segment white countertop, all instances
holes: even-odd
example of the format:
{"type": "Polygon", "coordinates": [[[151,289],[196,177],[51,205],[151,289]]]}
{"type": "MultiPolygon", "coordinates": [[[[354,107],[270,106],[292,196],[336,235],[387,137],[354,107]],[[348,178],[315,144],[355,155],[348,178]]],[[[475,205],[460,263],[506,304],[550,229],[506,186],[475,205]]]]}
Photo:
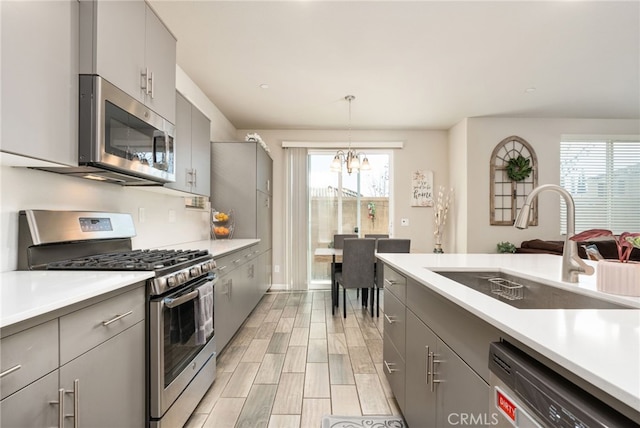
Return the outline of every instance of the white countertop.
{"type": "MultiPolygon", "coordinates": [[[[141,271],[11,271],[0,273],[0,328],[7,327],[66,307],[105,294],[150,278],[154,276],[154,272],[141,271]]],[[[230,240],[206,240],[173,245],[162,247],[176,249],[205,249],[210,251],[214,258],[258,243],[260,239],[234,239],[230,240]]]]}
{"type": "Polygon", "coordinates": [[[0,328],[2,328],[61,309],[68,306],[105,294],[150,278],[154,276],[154,272],[104,271],[12,271],[0,273],[0,328]]]}
{"type": "Polygon", "coordinates": [[[259,243],[261,239],[226,239],[222,240],[207,240],[195,241],[181,244],[166,246],[161,248],[184,249],[195,249],[208,250],[213,255],[214,259],[228,253],[259,243]]]}
{"type": "Polygon", "coordinates": [[[435,273],[438,270],[499,270],[574,291],[640,307],[640,298],[619,296],[601,293],[596,290],[595,276],[581,276],[578,285],[560,281],[561,257],[553,255],[529,254],[377,254],[381,259],[391,266],[472,313],[620,401],[635,409],[640,409],[640,310],[633,309],[607,310],[588,309],[572,310],[544,309],[540,310],[515,308],[435,273]]]}

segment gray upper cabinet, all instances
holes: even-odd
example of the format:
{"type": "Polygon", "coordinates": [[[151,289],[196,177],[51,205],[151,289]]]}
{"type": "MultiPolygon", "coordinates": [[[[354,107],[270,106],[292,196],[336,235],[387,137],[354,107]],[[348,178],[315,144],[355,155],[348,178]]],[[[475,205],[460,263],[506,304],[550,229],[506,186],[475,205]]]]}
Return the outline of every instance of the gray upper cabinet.
{"type": "MultiPolygon", "coordinates": [[[[1,151],[69,166],[77,166],[78,152],[77,144],[78,132],[78,3],[74,1],[34,2],[25,1],[0,1],[2,41],[1,52],[2,75],[1,84],[1,102],[3,107],[1,117],[1,151]]],[[[24,159],[22,165],[30,165],[28,159],[24,159]]]]}
{"type": "Polygon", "coordinates": [[[81,0],[80,5],[80,73],[99,75],[171,122],[175,123],[176,40],[147,4],[141,0],[118,1],[94,0],[81,0]]]}
{"type": "Polygon", "coordinates": [[[256,174],[256,183],[257,189],[264,193],[269,195],[273,195],[272,190],[272,174],[273,163],[271,159],[266,151],[262,149],[257,149],[256,174]]]}
{"type": "Polygon", "coordinates": [[[234,238],[257,238],[261,239],[258,250],[260,254],[271,249],[272,235],[272,204],[271,187],[272,159],[257,142],[214,142],[211,146],[211,163],[212,167],[211,182],[211,189],[212,207],[222,211],[234,210],[235,218],[234,238]]]}
{"type": "Polygon", "coordinates": [[[176,93],[176,135],[175,139],[176,159],[176,182],[164,185],[168,188],[205,196],[210,196],[210,122],[208,118],[179,93],[176,93]]]}

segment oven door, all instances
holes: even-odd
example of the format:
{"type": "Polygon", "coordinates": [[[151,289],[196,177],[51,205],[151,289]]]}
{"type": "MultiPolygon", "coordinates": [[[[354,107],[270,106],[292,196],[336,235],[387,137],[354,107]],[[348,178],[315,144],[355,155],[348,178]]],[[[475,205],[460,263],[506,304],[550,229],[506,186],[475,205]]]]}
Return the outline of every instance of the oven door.
{"type": "Polygon", "coordinates": [[[195,306],[198,300],[198,289],[207,284],[215,285],[215,278],[212,274],[185,285],[175,292],[160,297],[152,298],[150,302],[149,326],[150,342],[149,356],[150,362],[150,409],[152,418],[160,418],[171,406],[203,367],[215,353],[214,331],[206,337],[204,344],[198,344],[196,340],[195,306]]]}

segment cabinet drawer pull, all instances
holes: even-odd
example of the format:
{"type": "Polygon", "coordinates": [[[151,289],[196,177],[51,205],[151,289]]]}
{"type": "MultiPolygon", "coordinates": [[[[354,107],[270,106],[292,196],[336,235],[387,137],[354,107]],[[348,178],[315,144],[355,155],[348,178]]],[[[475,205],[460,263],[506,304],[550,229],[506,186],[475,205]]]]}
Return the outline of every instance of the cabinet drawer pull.
{"type": "Polygon", "coordinates": [[[384,314],[385,319],[386,319],[389,324],[393,324],[393,323],[397,322],[396,317],[390,317],[386,314],[384,314]]]}
{"type": "Polygon", "coordinates": [[[391,286],[395,285],[399,282],[394,280],[390,280],[386,278],[384,280],[385,283],[390,285],[391,286]]]}
{"type": "Polygon", "coordinates": [[[225,265],[223,266],[221,266],[217,268],[219,272],[220,272],[226,269],[228,267],[225,265]]]}
{"type": "Polygon", "coordinates": [[[389,374],[391,374],[394,372],[398,371],[398,369],[395,369],[391,367],[397,365],[394,363],[388,363],[385,359],[384,364],[389,374]]]}
{"type": "Polygon", "coordinates": [[[240,263],[242,260],[243,259],[237,259],[232,262],[235,264],[240,263]]]}
{"type": "Polygon", "coordinates": [[[20,369],[21,369],[22,366],[19,364],[9,369],[8,369],[0,374],[0,378],[1,378],[14,372],[20,369]]]}
{"type": "Polygon", "coordinates": [[[129,311],[129,312],[119,315],[117,315],[113,318],[107,321],[104,321],[102,322],[103,326],[107,326],[112,323],[121,319],[133,313],[133,311],[129,311]]]}

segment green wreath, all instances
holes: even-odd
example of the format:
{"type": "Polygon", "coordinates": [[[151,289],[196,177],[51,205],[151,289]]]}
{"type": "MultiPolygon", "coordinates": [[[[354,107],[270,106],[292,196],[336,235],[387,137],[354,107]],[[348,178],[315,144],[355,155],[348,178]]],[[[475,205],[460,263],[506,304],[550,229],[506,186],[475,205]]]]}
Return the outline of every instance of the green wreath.
{"type": "Polygon", "coordinates": [[[509,159],[507,163],[506,169],[507,175],[511,180],[516,181],[520,181],[530,176],[532,169],[530,165],[530,159],[525,158],[521,155],[517,156],[519,157],[509,159]]]}

